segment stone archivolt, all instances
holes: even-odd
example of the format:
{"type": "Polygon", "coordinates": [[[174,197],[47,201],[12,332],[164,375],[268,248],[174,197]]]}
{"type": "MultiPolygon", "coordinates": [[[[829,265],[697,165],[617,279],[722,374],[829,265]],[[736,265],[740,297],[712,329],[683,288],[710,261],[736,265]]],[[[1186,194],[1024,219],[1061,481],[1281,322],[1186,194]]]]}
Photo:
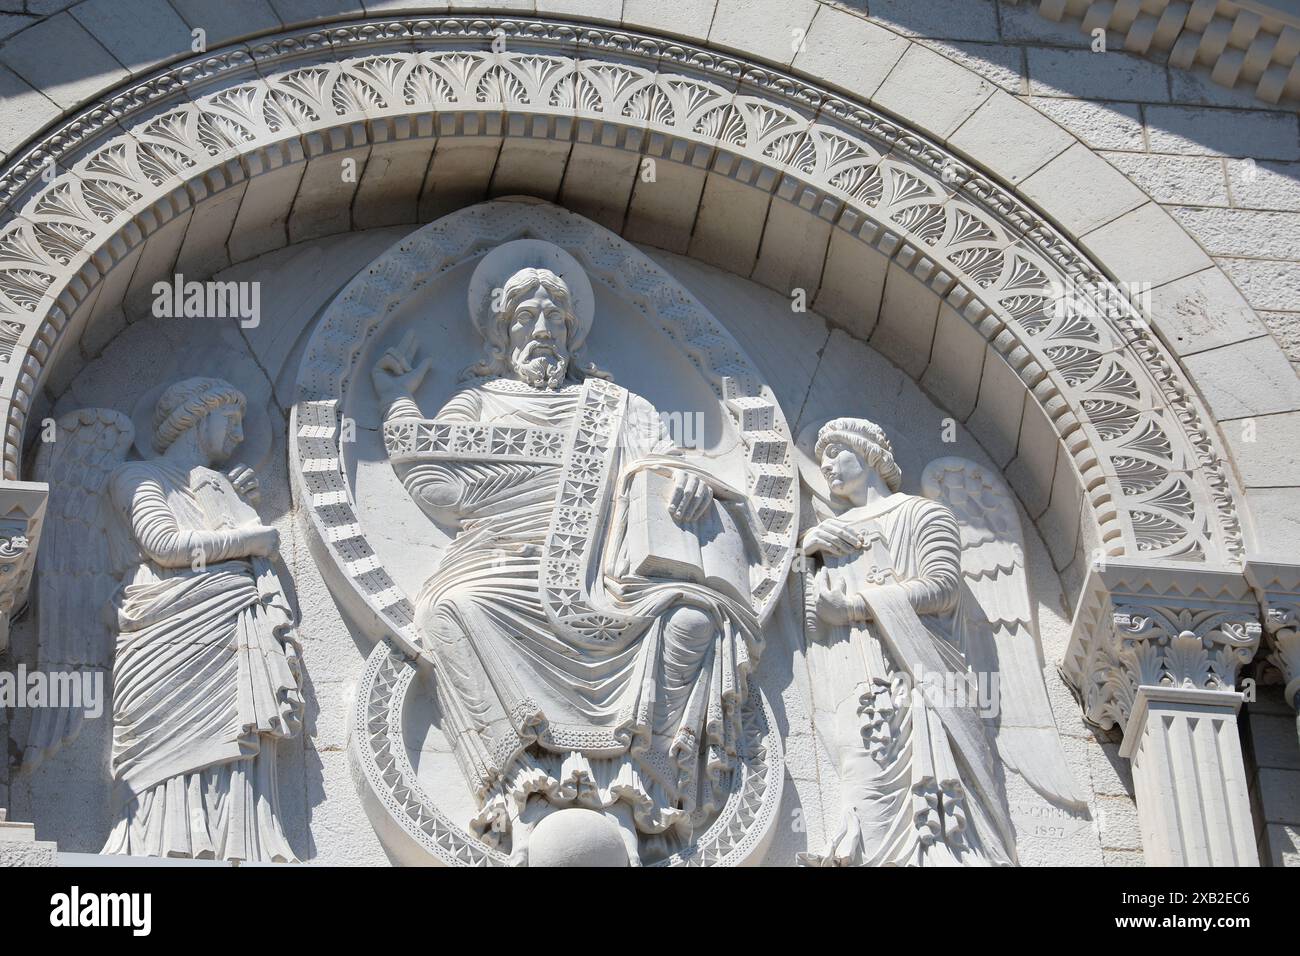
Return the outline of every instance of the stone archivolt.
{"type": "Polygon", "coordinates": [[[933,144],[879,114],[781,74],[689,46],[625,33],[541,21],[444,18],[344,25],[235,49],[156,75],[60,129],[19,158],[0,182],[11,216],[0,230],[0,328],[7,329],[5,476],[18,477],[22,436],[36,389],[70,336],[71,319],[108,271],[158,228],[197,203],[270,170],[364,144],[423,137],[454,138],[495,135],[591,143],[710,170],[787,200],[893,258],[961,313],[1007,361],[1046,413],[1072,458],[1095,520],[1095,544],[1106,552],[1190,561],[1238,561],[1244,556],[1236,494],[1202,410],[1175,364],[1131,302],[1052,227],[1010,193],[933,144]],[[1069,290],[1072,308],[1053,310],[1054,290],[1069,290]],[[506,36],[508,53],[488,52],[495,33],[506,36]],[[40,175],[51,161],[57,173],[48,184],[40,175]]]}

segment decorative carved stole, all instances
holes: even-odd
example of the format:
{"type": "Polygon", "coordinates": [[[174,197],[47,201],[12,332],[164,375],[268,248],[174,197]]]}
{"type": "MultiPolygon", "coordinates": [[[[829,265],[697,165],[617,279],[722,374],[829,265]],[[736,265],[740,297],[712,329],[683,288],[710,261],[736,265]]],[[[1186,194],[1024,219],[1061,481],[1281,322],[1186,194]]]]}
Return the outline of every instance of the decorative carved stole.
{"type": "MultiPolygon", "coordinates": [[[[1001,789],[997,782],[995,763],[981,717],[974,708],[963,706],[935,706],[927,708],[933,711],[947,732],[955,753],[965,764],[971,789],[979,796],[991,819],[995,832],[985,835],[986,847],[996,858],[1013,859],[1014,832],[1002,800],[1001,789]]],[[[952,670],[934,645],[934,638],[922,623],[900,584],[887,584],[862,591],[875,625],[875,630],[893,661],[917,685],[924,675],[950,675],[952,670]]]]}
{"type": "Polygon", "coordinates": [[[600,541],[604,539],[620,457],[619,449],[628,396],[626,389],[606,380],[588,378],[584,384],[578,407],[563,450],[563,468],[544,548],[540,582],[543,606],[555,630],[578,643],[596,646],[615,644],[639,619],[622,613],[592,606],[589,583],[599,579],[590,569],[601,557],[600,541]]]}
{"type": "Polygon", "coordinates": [[[616,643],[640,619],[592,605],[588,583],[599,578],[589,570],[602,554],[597,542],[603,540],[619,459],[619,447],[628,399],[627,390],[603,379],[589,378],[583,383],[572,424],[567,428],[469,423],[461,421],[397,418],[384,424],[384,440],[388,455],[394,464],[418,461],[470,461],[560,464],[561,472],[542,557],[539,587],[543,607],[555,631],[577,644],[599,647],[616,643]]]}
{"type": "Polygon", "coordinates": [[[460,421],[401,418],[386,422],[384,426],[385,448],[393,464],[417,461],[476,461],[542,463],[553,464],[561,460],[565,450],[565,429],[539,426],[511,426],[471,423],[460,421]]]}

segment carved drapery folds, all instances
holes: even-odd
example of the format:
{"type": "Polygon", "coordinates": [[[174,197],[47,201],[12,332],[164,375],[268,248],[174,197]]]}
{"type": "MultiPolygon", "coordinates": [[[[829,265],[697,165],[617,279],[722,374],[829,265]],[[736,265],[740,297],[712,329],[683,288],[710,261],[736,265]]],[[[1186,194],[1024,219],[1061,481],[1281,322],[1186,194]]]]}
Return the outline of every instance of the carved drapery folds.
{"type": "MultiPolygon", "coordinates": [[[[306,348],[291,425],[296,488],[327,556],[321,568],[339,602],[379,621],[387,638],[372,653],[355,712],[350,754],[367,811],[390,852],[402,860],[463,864],[527,863],[548,846],[542,822],[631,807],[654,815],[626,819],[623,859],[658,866],[729,865],[761,856],[780,802],[782,750],[765,702],[748,675],[759,654],[730,637],[755,632],[772,612],[792,557],[797,498],[788,427],[759,371],[722,324],[654,262],[589,221],[556,207],[497,201],[461,210],[404,238],[357,275],[323,316],[306,348]],[[695,371],[672,384],[688,395],[698,373],[734,435],[715,460],[733,462],[742,481],[729,490],[715,480],[712,494],[746,501],[751,544],[692,579],[632,582],[611,557],[632,554],[623,527],[644,527],[622,510],[640,495],[647,515],[660,504],[638,490],[637,476],[650,469],[709,477],[708,467],[673,445],[650,401],[594,374],[577,382],[530,377],[534,353],[569,360],[579,353],[594,314],[593,284],[631,303],[663,338],[663,376],[680,350],[695,371]],[[457,384],[445,402],[426,408],[396,386],[421,360],[404,346],[388,349],[372,365],[355,360],[356,344],[398,331],[394,303],[430,293],[420,287],[483,253],[493,248],[475,267],[466,304],[491,358],[495,334],[516,332],[487,308],[492,289],[544,290],[554,311],[573,310],[553,331],[500,349],[511,363],[457,384]],[[420,510],[458,534],[409,590],[392,575],[382,531],[363,491],[351,491],[350,448],[339,440],[341,418],[365,414],[347,403],[379,399],[395,478],[420,510]],[[655,772],[709,742],[710,724],[671,730],[674,749],[660,760],[662,729],[679,719],[662,704],[676,691],[658,692],[660,647],[676,647],[675,613],[689,590],[689,619],[707,622],[709,678],[690,699],[734,731],[737,743],[722,742],[727,757],[705,766],[712,791],[704,800],[655,772]],[[445,795],[393,743],[393,733],[433,687],[460,767],[479,804],[474,814],[451,817],[445,795]],[[600,702],[575,709],[593,662],[601,664],[600,689],[620,710],[600,702]],[[507,574],[484,560],[486,540],[511,549],[507,574]],[[611,655],[645,665],[641,677],[611,655]],[[375,391],[357,386],[369,366],[375,391]],[[415,684],[413,671],[429,665],[429,676],[415,684]],[[492,714],[475,726],[465,715],[492,714]]],[[[625,341],[604,311],[595,321],[609,334],[605,350],[625,341]]]]}

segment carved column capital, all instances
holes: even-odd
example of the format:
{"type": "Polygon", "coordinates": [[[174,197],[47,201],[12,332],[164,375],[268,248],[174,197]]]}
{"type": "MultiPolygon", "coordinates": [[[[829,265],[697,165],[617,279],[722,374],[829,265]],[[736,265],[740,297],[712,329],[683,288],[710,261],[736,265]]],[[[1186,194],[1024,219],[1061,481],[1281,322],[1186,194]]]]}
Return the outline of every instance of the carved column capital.
{"type": "Polygon", "coordinates": [[[25,604],[30,584],[48,497],[48,486],[42,482],[0,481],[0,652],[8,647],[10,616],[25,604]]]}
{"type": "Polygon", "coordinates": [[[1077,610],[1062,672],[1081,694],[1086,718],[1105,728],[1119,725],[1125,733],[1120,753],[1130,761],[1147,865],[1257,865],[1259,859],[1236,717],[1244,696],[1235,689],[1241,668],[1253,659],[1262,638],[1259,600],[1242,570],[1199,566],[1149,568],[1138,562],[1114,559],[1092,568],[1077,610]]]}
{"type": "Polygon", "coordinates": [[[1300,710],[1300,565],[1252,562],[1246,567],[1246,576],[1255,589],[1263,611],[1263,625],[1266,636],[1267,660],[1281,672],[1286,683],[1284,697],[1294,707],[1300,710]]]}
{"type": "Polygon", "coordinates": [[[1176,687],[1210,691],[1234,691],[1241,668],[1253,659],[1262,638],[1258,600],[1241,571],[1230,569],[1150,567],[1137,562],[1113,559],[1092,569],[1077,608],[1063,668],[1064,677],[1079,691],[1087,720],[1107,729],[1117,725],[1126,730],[1140,686],[1176,687]]]}

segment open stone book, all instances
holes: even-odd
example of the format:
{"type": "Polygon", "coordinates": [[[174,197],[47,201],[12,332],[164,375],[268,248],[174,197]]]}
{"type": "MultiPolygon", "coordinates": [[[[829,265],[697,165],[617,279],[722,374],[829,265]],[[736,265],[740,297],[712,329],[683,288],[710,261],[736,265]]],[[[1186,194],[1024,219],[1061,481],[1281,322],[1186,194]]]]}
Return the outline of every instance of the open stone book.
{"type": "Polygon", "coordinates": [[[645,469],[632,478],[626,544],[629,571],[640,576],[705,584],[746,603],[750,601],[749,559],[746,550],[745,516],[739,512],[744,505],[715,498],[699,519],[689,522],[677,522],[669,511],[674,484],[673,476],[645,469]]]}

